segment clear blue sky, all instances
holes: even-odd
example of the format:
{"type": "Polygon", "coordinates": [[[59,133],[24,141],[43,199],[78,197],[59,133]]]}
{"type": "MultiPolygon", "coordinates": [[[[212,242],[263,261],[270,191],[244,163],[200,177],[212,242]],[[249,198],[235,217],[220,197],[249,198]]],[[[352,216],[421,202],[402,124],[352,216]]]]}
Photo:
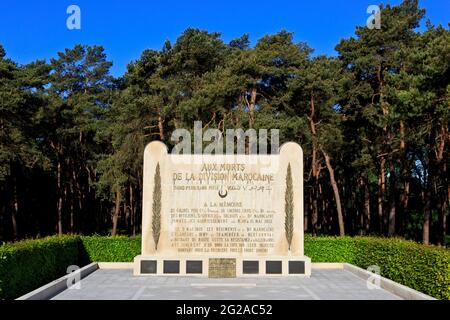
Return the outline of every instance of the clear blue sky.
{"type": "MultiPolygon", "coordinates": [[[[226,42],[248,32],[253,45],[257,39],[266,34],[271,34],[283,29],[294,32],[296,41],[305,41],[314,48],[316,54],[335,54],[334,48],[341,38],[353,35],[356,25],[364,25],[368,17],[366,10],[369,5],[381,3],[400,4],[400,0],[387,1],[373,0],[296,0],[258,1],[250,0],[204,1],[146,0],[139,1],[131,0],[48,0],[34,1],[0,0],[0,42],[6,50],[7,56],[20,63],[27,63],[37,59],[49,59],[56,56],[57,52],[78,43],[94,45],[102,45],[105,49],[109,60],[113,61],[112,74],[118,76],[125,72],[127,63],[138,58],[143,50],[147,48],[160,49],[166,39],[174,41],[180,33],[188,27],[194,27],[222,33],[222,37],[226,42]],[[66,26],[67,6],[75,4],[81,8],[81,30],[68,30],[66,26]]],[[[427,9],[427,16],[435,24],[447,25],[450,19],[450,0],[422,0],[419,5],[427,9]]]]}

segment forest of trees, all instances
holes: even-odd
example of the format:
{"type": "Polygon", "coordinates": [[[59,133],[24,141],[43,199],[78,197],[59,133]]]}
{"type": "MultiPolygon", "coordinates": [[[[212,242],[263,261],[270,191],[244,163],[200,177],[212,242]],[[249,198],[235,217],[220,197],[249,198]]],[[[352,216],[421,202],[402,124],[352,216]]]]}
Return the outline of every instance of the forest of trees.
{"type": "Polygon", "coordinates": [[[143,149],[151,140],[161,140],[171,147],[170,134],[176,128],[193,129],[194,120],[201,120],[205,128],[280,129],[280,142],[295,141],[303,147],[305,158],[305,229],[312,234],[355,235],[359,234],[398,235],[426,243],[442,244],[449,229],[447,221],[450,193],[449,129],[450,109],[450,32],[448,26],[436,26],[427,20],[425,31],[418,32],[419,22],[425,23],[425,11],[413,0],[406,0],[400,5],[382,7],[381,30],[357,27],[353,38],[343,39],[336,46],[337,56],[313,55],[313,50],[306,43],[293,41],[293,34],[285,30],[261,38],[252,47],[246,34],[225,44],[218,33],[189,28],[173,43],[166,41],[161,50],[145,50],[138,60],[130,62],[123,77],[115,78],[108,73],[111,66],[101,46],[78,45],[59,53],[54,59],[21,65],[7,58],[5,50],[0,45],[0,242],[55,234],[136,234],[140,232],[141,214],[143,149]]]}

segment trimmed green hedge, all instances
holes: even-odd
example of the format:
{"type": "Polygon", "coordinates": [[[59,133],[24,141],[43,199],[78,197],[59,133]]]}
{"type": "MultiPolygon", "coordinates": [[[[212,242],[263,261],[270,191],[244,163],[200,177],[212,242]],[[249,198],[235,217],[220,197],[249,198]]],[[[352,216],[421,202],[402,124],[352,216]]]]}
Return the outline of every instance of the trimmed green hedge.
{"type": "Polygon", "coordinates": [[[87,237],[80,237],[83,245],[83,254],[88,261],[107,262],[132,262],[135,256],[140,255],[141,251],[141,237],[133,237],[121,236],[115,237],[93,236],[89,236],[87,237]]]}
{"type": "Polygon", "coordinates": [[[79,237],[71,236],[64,236],[60,237],[50,237],[34,240],[27,240],[0,246],[0,299],[14,299],[43,285],[65,274],[69,265],[80,265],[80,257],[79,257],[81,242],[79,237]]]}
{"type": "MultiPolygon", "coordinates": [[[[347,262],[365,268],[371,265],[379,266],[383,276],[440,299],[450,299],[450,251],[447,249],[423,245],[397,238],[365,237],[314,237],[305,235],[305,255],[311,257],[313,262],[347,262]]],[[[140,254],[141,237],[64,236],[62,237],[51,237],[35,240],[28,240],[0,246],[0,299],[12,299],[32,290],[65,274],[69,265],[84,265],[92,261],[111,262],[131,262],[135,256],[140,254]]]]}
{"type": "Polygon", "coordinates": [[[365,269],[372,264],[380,267],[381,275],[392,280],[437,298],[450,300],[450,253],[448,249],[431,246],[425,246],[412,241],[396,238],[368,237],[317,237],[305,236],[305,255],[310,256],[313,262],[347,262],[365,269]]]}
{"type": "Polygon", "coordinates": [[[355,251],[353,238],[349,237],[333,237],[329,236],[323,237],[314,237],[309,235],[305,235],[304,247],[305,255],[311,258],[312,262],[343,262],[354,263],[355,251]]]}

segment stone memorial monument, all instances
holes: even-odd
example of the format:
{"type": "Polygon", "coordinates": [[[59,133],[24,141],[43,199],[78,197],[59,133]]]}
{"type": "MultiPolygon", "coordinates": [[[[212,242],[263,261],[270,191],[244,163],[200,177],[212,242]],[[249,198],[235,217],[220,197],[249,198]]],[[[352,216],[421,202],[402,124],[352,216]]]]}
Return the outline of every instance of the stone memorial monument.
{"type": "Polygon", "coordinates": [[[163,275],[221,277],[258,276],[309,276],[311,272],[311,259],[304,256],[303,199],[303,152],[298,144],[291,142],[282,145],[278,154],[266,155],[179,155],[169,154],[166,145],[160,142],[150,142],[144,151],[142,235],[142,253],[134,258],[134,275],[163,275]]]}

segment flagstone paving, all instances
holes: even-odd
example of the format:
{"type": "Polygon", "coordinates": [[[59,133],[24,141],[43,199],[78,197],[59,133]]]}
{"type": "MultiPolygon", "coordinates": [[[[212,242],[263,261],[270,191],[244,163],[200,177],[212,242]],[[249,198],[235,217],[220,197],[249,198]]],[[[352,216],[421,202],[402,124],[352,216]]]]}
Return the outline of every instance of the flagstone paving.
{"type": "Polygon", "coordinates": [[[137,300],[255,300],[370,300],[396,300],[401,298],[383,289],[369,289],[365,281],[348,271],[340,269],[314,269],[311,278],[300,278],[290,277],[282,278],[254,277],[219,279],[213,279],[197,277],[151,276],[134,277],[131,270],[99,269],[81,280],[81,285],[79,289],[67,289],[52,298],[56,300],[108,300],[112,299],[137,300]]]}

